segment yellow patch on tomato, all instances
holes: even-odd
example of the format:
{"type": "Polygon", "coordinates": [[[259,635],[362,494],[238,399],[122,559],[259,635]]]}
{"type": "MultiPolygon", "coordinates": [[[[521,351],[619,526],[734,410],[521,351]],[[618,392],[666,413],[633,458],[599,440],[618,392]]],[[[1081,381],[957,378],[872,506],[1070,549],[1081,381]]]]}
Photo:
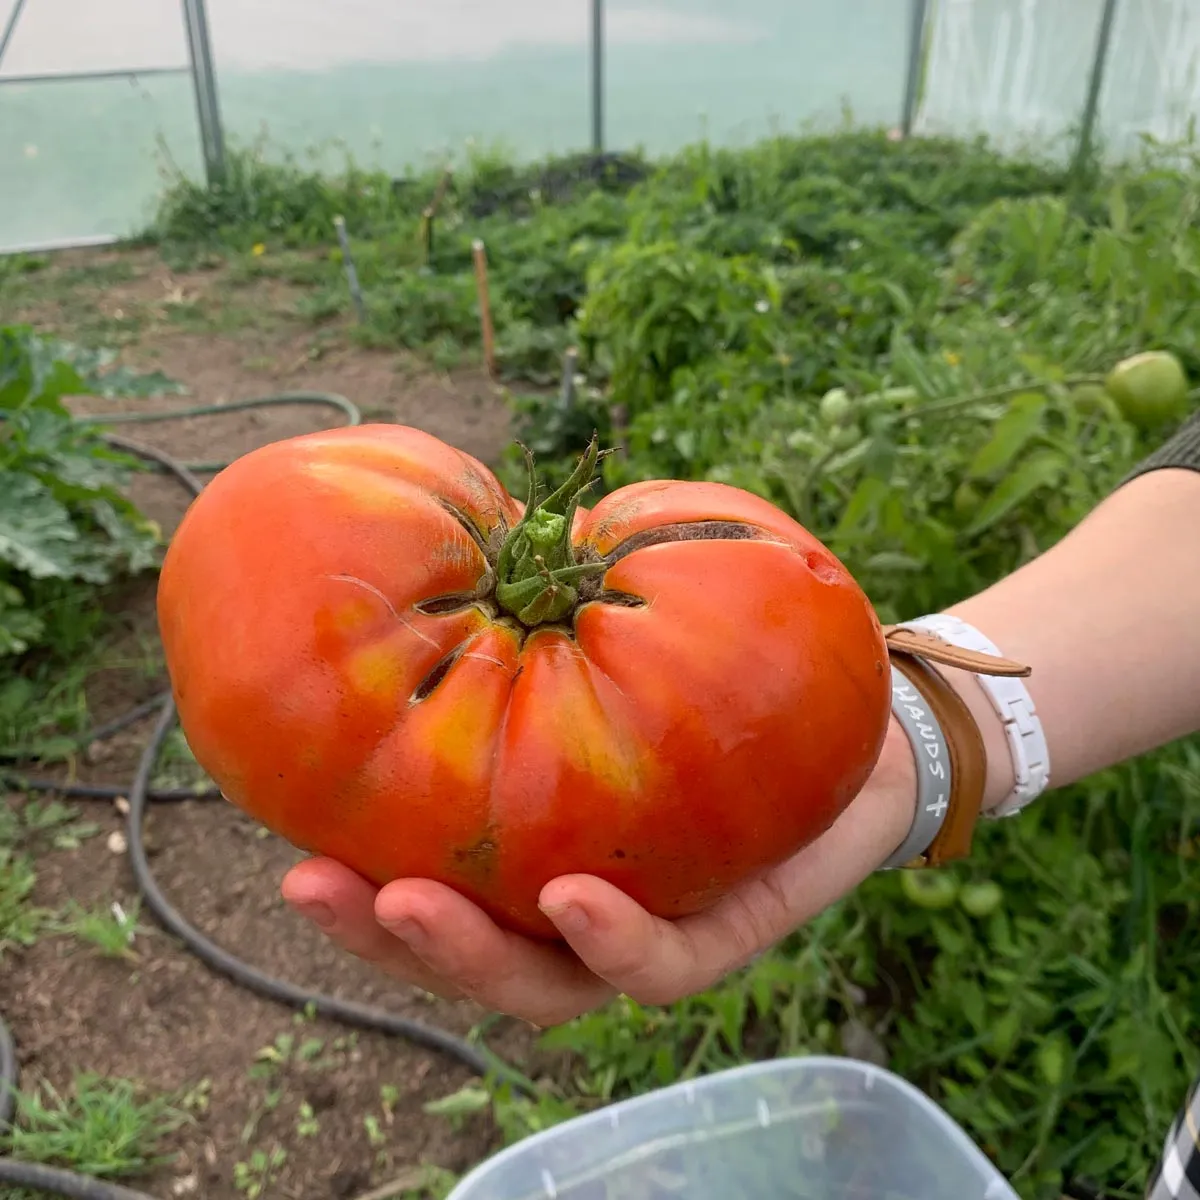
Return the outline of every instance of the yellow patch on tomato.
{"type": "Polygon", "coordinates": [[[404,664],[398,652],[398,648],[393,638],[366,646],[355,651],[346,658],[343,666],[344,678],[351,688],[361,696],[386,702],[399,696],[403,687],[404,664]]]}
{"type": "Polygon", "coordinates": [[[376,470],[366,469],[355,463],[345,463],[314,457],[303,463],[303,470],[309,479],[325,490],[336,492],[353,502],[353,510],[360,514],[397,514],[412,506],[410,498],[404,493],[411,489],[404,481],[391,478],[376,470]]]}
{"type": "MultiPolygon", "coordinates": [[[[556,747],[564,763],[572,770],[590,777],[619,795],[636,795],[646,787],[649,774],[646,754],[627,715],[627,703],[618,688],[576,650],[555,645],[555,657],[565,652],[576,658],[579,668],[560,673],[554,702],[541,713],[539,736],[556,747]]],[[[533,639],[563,638],[558,632],[536,633],[533,639]]]]}
{"type": "Polygon", "coordinates": [[[487,778],[494,755],[495,704],[488,695],[477,701],[463,689],[457,689],[451,702],[429,706],[420,713],[421,741],[438,763],[442,771],[459,780],[464,787],[472,787],[487,778]]]}
{"type": "Polygon", "coordinates": [[[365,597],[361,597],[329,608],[328,613],[328,623],[331,630],[340,634],[352,634],[379,620],[378,605],[365,597]]]}

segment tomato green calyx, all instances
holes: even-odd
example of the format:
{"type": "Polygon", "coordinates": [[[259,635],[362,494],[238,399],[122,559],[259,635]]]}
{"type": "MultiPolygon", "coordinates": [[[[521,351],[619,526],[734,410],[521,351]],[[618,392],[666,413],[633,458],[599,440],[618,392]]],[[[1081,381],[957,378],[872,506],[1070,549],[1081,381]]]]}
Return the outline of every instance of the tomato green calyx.
{"type": "Polygon", "coordinates": [[[595,434],[575,469],[560,489],[539,501],[540,490],[532,454],[523,446],[529,477],[529,495],[523,518],[511,530],[501,548],[496,565],[496,604],[527,627],[565,621],[580,601],[575,584],[585,577],[607,570],[606,562],[578,562],[570,535],[581,496],[596,483],[595,469],[607,452],[600,452],[595,434]]]}

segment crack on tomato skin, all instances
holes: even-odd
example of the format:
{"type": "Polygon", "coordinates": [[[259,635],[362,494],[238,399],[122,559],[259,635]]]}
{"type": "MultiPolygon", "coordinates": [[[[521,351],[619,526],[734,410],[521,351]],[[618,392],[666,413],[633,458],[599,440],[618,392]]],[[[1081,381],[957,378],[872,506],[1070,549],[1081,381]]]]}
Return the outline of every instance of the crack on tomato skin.
{"type": "Polygon", "coordinates": [[[465,513],[456,506],[442,497],[435,497],[437,504],[464,529],[485,557],[489,568],[489,576],[493,576],[500,549],[509,533],[509,527],[503,513],[498,513],[498,523],[490,535],[486,536],[465,513]]]}
{"type": "Polygon", "coordinates": [[[507,664],[495,656],[471,651],[465,651],[462,656],[465,659],[471,659],[490,663],[498,667],[503,670],[507,670],[507,664]]]}
{"type": "MultiPolygon", "coordinates": [[[[590,545],[580,548],[580,562],[604,562],[610,568],[622,559],[638,550],[661,544],[695,541],[755,541],[779,545],[787,544],[766,529],[748,522],[713,519],[702,519],[694,521],[663,524],[631,535],[603,556],[590,545]]],[[[578,583],[579,604],[575,613],[587,603],[601,603],[630,608],[647,607],[648,603],[642,596],[605,587],[605,575],[585,578],[578,583]]]]}
{"type": "Polygon", "coordinates": [[[637,550],[664,543],[705,540],[718,541],[754,540],[784,544],[767,530],[748,522],[714,519],[703,519],[694,521],[664,524],[632,534],[601,558],[611,566],[637,550]]]}
{"type": "Polygon", "coordinates": [[[444,679],[455,664],[464,654],[466,647],[465,643],[455,647],[438,661],[418,684],[411,695],[409,703],[413,705],[418,704],[429,697],[444,679]]]}
{"type": "Polygon", "coordinates": [[[648,601],[641,597],[634,594],[613,589],[605,589],[588,598],[588,602],[606,604],[619,607],[632,608],[641,608],[648,607],[648,601]]]}
{"type": "Polygon", "coordinates": [[[452,615],[474,606],[480,608],[493,618],[498,615],[498,609],[493,599],[495,588],[495,576],[489,565],[473,590],[447,593],[416,602],[412,607],[417,611],[430,616],[452,615]]]}
{"type": "Polygon", "coordinates": [[[473,593],[454,593],[435,597],[415,603],[413,607],[416,611],[428,616],[455,615],[475,605],[479,598],[473,593]]]}
{"type": "Polygon", "coordinates": [[[440,648],[432,638],[418,628],[414,623],[399,612],[395,606],[379,588],[357,576],[346,574],[327,574],[325,577],[333,581],[348,583],[364,590],[376,597],[387,609],[392,617],[416,636],[434,648],[440,648]]]}

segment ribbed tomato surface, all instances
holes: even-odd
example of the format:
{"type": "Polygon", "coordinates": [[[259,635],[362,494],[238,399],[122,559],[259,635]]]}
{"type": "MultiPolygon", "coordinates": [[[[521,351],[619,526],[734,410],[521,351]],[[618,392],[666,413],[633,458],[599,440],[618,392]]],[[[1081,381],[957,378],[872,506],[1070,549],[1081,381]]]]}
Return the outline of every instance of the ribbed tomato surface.
{"type": "Polygon", "coordinates": [[[432,878],[459,889],[507,927],[538,936],[556,936],[535,903],[542,885],[559,874],[583,872],[605,877],[658,915],[678,916],[705,908],[747,877],[790,856],[829,827],[865,782],[883,743],[890,697],[886,647],[873,608],[849,573],[814,536],[762,498],[716,483],[650,482],[617,490],[589,510],[568,511],[570,561],[589,564],[568,613],[528,626],[496,601],[507,568],[500,550],[525,512],[481,463],[419,430],[389,425],[334,430],[274,443],[242,457],[216,477],[189,509],[165,557],[158,598],[161,633],[181,723],[195,756],[232,802],[300,848],[335,858],[379,885],[400,877],[432,878]]]}

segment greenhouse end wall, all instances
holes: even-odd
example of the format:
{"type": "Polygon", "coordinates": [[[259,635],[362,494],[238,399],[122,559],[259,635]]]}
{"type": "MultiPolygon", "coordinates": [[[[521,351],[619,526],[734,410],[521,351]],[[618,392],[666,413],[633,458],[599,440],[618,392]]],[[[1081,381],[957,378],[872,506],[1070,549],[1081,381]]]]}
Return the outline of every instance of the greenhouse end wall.
{"type": "MultiPolygon", "coordinates": [[[[1109,155],[1129,155],[1146,134],[1165,142],[1183,139],[1200,111],[1200,6],[1192,0],[840,0],[626,0],[360,0],[336,6],[310,0],[204,0],[220,128],[230,145],[255,142],[333,163],[342,151],[394,173],[463,153],[468,144],[502,148],[519,158],[589,148],[598,129],[609,148],[667,152],[701,138],[737,145],[780,131],[833,127],[846,119],[897,128],[909,118],[914,133],[986,134],[1004,148],[1074,153],[1095,82],[1094,134],[1109,155]]],[[[184,12],[198,0],[0,0],[0,31],[11,26],[0,75],[0,249],[114,238],[144,227],[166,180],[176,171],[198,178],[220,150],[198,127],[195,46],[184,12]]]]}

